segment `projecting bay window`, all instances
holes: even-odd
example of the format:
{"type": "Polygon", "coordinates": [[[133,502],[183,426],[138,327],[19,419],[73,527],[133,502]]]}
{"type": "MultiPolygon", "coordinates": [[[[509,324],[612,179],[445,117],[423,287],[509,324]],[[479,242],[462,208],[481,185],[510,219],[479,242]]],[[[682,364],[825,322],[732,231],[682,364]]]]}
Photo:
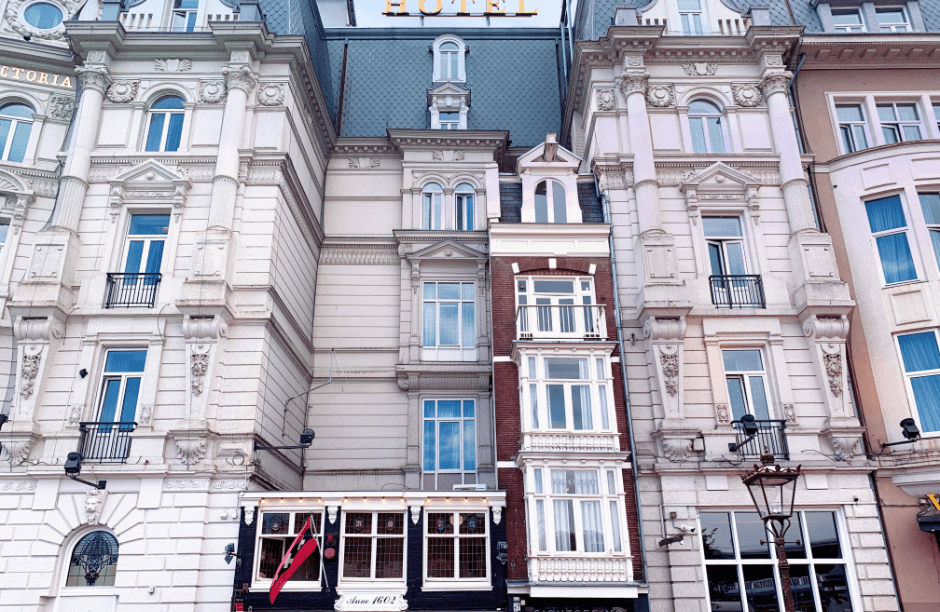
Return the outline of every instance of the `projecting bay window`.
{"type": "Polygon", "coordinates": [[[940,431],[940,351],[935,330],[897,336],[907,383],[909,396],[914,409],[911,411],[918,421],[921,432],[931,433],[940,431]]]}
{"type": "Polygon", "coordinates": [[[871,231],[875,241],[884,280],[887,285],[915,280],[918,278],[908,238],[908,226],[900,197],[896,195],[880,199],[864,202],[871,231]]]}
{"type": "Polygon", "coordinates": [[[405,555],[405,514],[400,512],[369,512],[343,511],[344,520],[342,538],[341,583],[404,583],[405,555]]]}
{"type": "Polygon", "coordinates": [[[918,193],[919,199],[931,241],[936,263],[940,266],[940,193],[918,193]]]}
{"type": "Polygon", "coordinates": [[[452,490],[455,485],[476,483],[476,471],[477,449],[476,436],[475,401],[467,399],[462,400],[428,399],[423,401],[423,472],[424,488],[430,490],[452,490]]]}
{"type": "Polygon", "coordinates": [[[466,587],[474,584],[489,585],[488,548],[488,524],[486,512],[445,512],[426,509],[425,556],[425,579],[427,585],[450,585],[454,588],[466,587]]]}
{"type": "Polygon", "coordinates": [[[527,356],[528,383],[522,390],[522,403],[524,407],[526,428],[531,431],[602,432],[614,433],[616,426],[611,410],[613,399],[607,374],[608,362],[606,357],[543,357],[527,356]]]}
{"type": "Polygon", "coordinates": [[[521,339],[555,338],[586,339],[606,337],[602,306],[594,302],[593,281],[591,277],[566,278],[562,277],[517,277],[516,283],[517,295],[517,330],[521,339]]]}
{"type": "MultiPolygon", "coordinates": [[[[318,542],[318,546],[322,545],[323,512],[285,511],[283,512],[263,512],[258,523],[258,531],[255,550],[254,587],[266,590],[270,588],[274,575],[286,552],[309,518],[318,542]]],[[[304,562],[284,585],[286,590],[320,590],[321,565],[319,549],[304,562]]]]}
{"type": "Polygon", "coordinates": [[[423,322],[422,359],[441,361],[476,361],[475,284],[454,282],[424,282],[423,287],[423,307],[422,312],[423,322]]]}
{"type": "Polygon", "coordinates": [[[531,549],[536,553],[560,556],[599,556],[624,552],[622,534],[627,533],[624,522],[623,501],[617,482],[620,475],[620,469],[565,469],[546,466],[534,468],[529,482],[530,516],[536,519],[529,523],[531,549]]]}

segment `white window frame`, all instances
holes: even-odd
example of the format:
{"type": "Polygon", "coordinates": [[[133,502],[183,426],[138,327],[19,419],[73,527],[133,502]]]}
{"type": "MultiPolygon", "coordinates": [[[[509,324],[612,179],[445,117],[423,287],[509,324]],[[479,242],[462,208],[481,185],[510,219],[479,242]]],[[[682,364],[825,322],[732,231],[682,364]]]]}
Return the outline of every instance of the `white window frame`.
{"type": "Polygon", "coordinates": [[[911,416],[914,418],[921,433],[921,437],[933,438],[934,437],[940,437],[940,431],[927,431],[923,425],[920,413],[913,390],[911,379],[923,377],[940,375],[940,369],[932,370],[925,370],[913,372],[907,372],[900,346],[899,337],[927,333],[933,333],[940,348],[940,336],[937,329],[918,330],[894,335],[894,342],[898,357],[900,367],[904,380],[905,388],[908,398],[911,416]]]}
{"type": "Polygon", "coordinates": [[[699,6],[698,10],[684,9],[681,6],[681,0],[677,0],[679,21],[683,36],[700,36],[707,35],[708,31],[708,26],[703,5],[706,0],[699,0],[699,6]],[[698,30],[696,32],[693,22],[693,17],[697,15],[699,17],[698,30]]]}
{"type": "Polygon", "coordinates": [[[455,226],[457,231],[474,231],[477,229],[476,216],[478,205],[476,194],[476,189],[469,183],[464,182],[457,185],[455,189],[455,226]]]}
{"type": "Polygon", "coordinates": [[[883,194],[878,197],[861,201],[862,207],[861,213],[865,216],[865,224],[868,228],[871,238],[871,246],[884,287],[891,287],[920,282],[923,276],[917,244],[912,238],[911,214],[903,193],[883,194]],[[889,283],[886,277],[880,251],[877,245],[877,238],[901,233],[905,235],[914,268],[915,278],[889,283]],[[872,232],[868,218],[866,206],[868,202],[888,198],[896,195],[900,200],[902,211],[905,217],[905,227],[895,228],[878,232],[872,232]]]}
{"type": "Polygon", "coordinates": [[[879,33],[913,32],[910,16],[906,7],[902,5],[894,5],[892,6],[875,6],[875,16],[879,33]],[[904,18],[903,22],[883,24],[877,15],[895,10],[899,11],[904,18]]]}
{"type": "MultiPolygon", "coordinates": [[[[745,414],[751,414],[760,420],[760,416],[754,412],[751,377],[758,377],[762,379],[768,415],[767,419],[776,419],[774,392],[769,374],[768,354],[762,347],[756,346],[751,347],[745,346],[722,346],[721,351],[721,363],[724,370],[726,384],[731,379],[739,380],[744,394],[745,414]],[[760,355],[762,370],[728,370],[725,366],[724,353],[735,351],[757,351],[760,355]]],[[[734,417],[729,393],[729,413],[734,417]]]]}
{"type": "Polygon", "coordinates": [[[702,214],[702,230],[706,245],[707,262],[710,272],[710,276],[716,275],[727,276],[733,274],[728,267],[728,257],[727,246],[731,244],[740,244],[741,248],[744,270],[743,274],[751,274],[751,268],[748,254],[747,241],[744,232],[745,224],[742,215],[738,214],[702,214]],[[741,236],[725,236],[719,235],[713,236],[705,235],[705,218],[710,218],[713,217],[727,217],[737,219],[741,232],[741,236]],[[721,251],[722,261],[722,269],[718,275],[711,268],[711,254],[710,245],[718,245],[721,251]]]}
{"type": "Polygon", "coordinates": [[[127,227],[119,269],[120,273],[144,273],[149,258],[150,250],[154,242],[162,242],[164,247],[161,256],[160,269],[156,271],[162,274],[167,255],[167,248],[169,240],[169,231],[172,215],[170,211],[131,211],[127,216],[127,227]],[[167,215],[167,233],[162,235],[154,234],[130,234],[133,223],[133,217],[144,215],[167,215]],[[126,268],[127,260],[130,253],[131,242],[144,242],[141,258],[139,270],[127,272],[126,268]]]}
{"type": "Polygon", "coordinates": [[[115,346],[107,348],[103,351],[100,367],[100,372],[95,409],[95,420],[99,422],[108,422],[131,423],[135,421],[121,421],[121,414],[127,390],[127,383],[129,378],[140,378],[137,401],[134,410],[135,419],[141,405],[141,396],[144,390],[144,384],[148,360],[150,353],[146,347],[134,346],[115,346]],[[144,352],[144,367],[139,371],[127,371],[107,372],[107,362],[109,355],[113,352],[133,352],[144,352]],[[102,414],[106,397],[106,383],[111,380],[119,381],[119,393],[112,421],[102,421],[102,414]]]}
{"type": "Polygon", "coordinates": [[[936,121],[937,125],[938,132],[940,132],[940,103],[936,102],[932,102],[932,108],[934,116],[934,120],[936,121]]]}
{"type": "Polygon", "coordinates": [[[363,585],[375,584],[386,585],[405,585],[408,575],[408,518],[404,510],[362,510],[348,509],[344,506],[341,519],[340,534],[339,584],[347,586],[356,584],[363,585]],[[377,548],[376,542],[379,538],[402,539],[402,576],[398,578],[376,578],[377,548]],[[345,553],[347,537],[360,538],[370,538],[371,542],[370,578],[345,577],[345,553]],[[378,514],[397,514],[402,517],[403,525],[402,534],[378,534],[378,514]],[[358,514],[372,514],[371,531],[367,534],[346,534],[346,521],[348,516],[352,516],[358,514]]]}
{"type": "Polygon", "coordinates": [[[863,33],[867,31],[864,18],[860,9],[856,7],[833,7],[830,9],[833,17],[838,13],[846,14],[853,13],[858,16],[859,23],[850,25],[844,24],[836,24],[833,18],[834,30],[837,33],[863,33]]]}
{"type": "Polygon", "coordinates": [[[700,121],[705,138],[706,151],[695,151],[695,143],[694,139],[691,140],[692,146],[692,152],[700,154],[724,154],[731,153],[732,149],[729,137],[729,131],[725,126],[727,115],[723,106],[718,101],[706,98],[698,97],[689,102],[690,107],[693,102],[701,100],[717,107],[718,113],[709,113],[693,114],[690,110],[686,114],[689,125],[689,133],[692,134],[692,121],[700,121]],[[718,128],[721,134],[724,151],[714,151],[711,138],[707,117],[719,117],[718,128]]]}
{"type": "Polygon", "coordinates": [[[552,354],[548,355],[526,353],[523,363],[527,381],[520,388],[520,397],[523,416],[523,430],[533,432],[589,434],[594,433],[617,434],[617,426],[613,386],[610,374],[610,356],[585,353],[552,354]],[[562,378],[548,378],[546,359],[584,359],[589,377],[576,379],[562,378]],[[571,386],[589,386],[591,428],[575,429],[571,386]],[[565,405],[565,428],[552,427],[548,386],[562,386],[565,405]]]}
{"type": "Polygon", "coordinates": [[[477,361],[477,335],[478,305],[476,299],[476,283],[459,280],[438,280],[422,280],[421,289],[421,359],[427,361],[477,361]],[[456,304],[458,308],[458,316],[456,333],[458,341],[456,345],[440,345],[440,310],[441,304],[456,304]],[[427,313],[426,304],[437,304],[434,309],[435,319],[434,333],[435,337],[434,345],[425,345],[425,328],[427,313]],[[473,311],[473,328],[472,337],[469,343],[464,342],[464,315],[467,304],[471,304],[473,311]],[[439,284],[457,284],[460,298],[455,299],[438,298],[439,284]],[[435,298],[426,298],[428,285],[435,285],[435,298]],[[464,297],[468,284],[473,292],[473,298],[468,300],[464,297]]]}
{"type": "Polygon", "coordinates": [[[421,192],[421,229],[437,231],[446,229],[447,224],[447,208],[445,204],[445,193],[442,186],[439,183],[431,182],[424,185],[421,192]],[[435,224],[435,208],[440,211],[437,219],[439,223],[435,224]]]}
{"type": "MultiPolygon", "coordinates": [[[[324,539],[325,519],[323,509],[318,507],[285,509],[277,506],[268,505],[260,507],[256,512],[260,515],[256,518],[255,549],[255,558],[252,570],[252,588],[266,590],[270,589],[273,579],[259,577],[262,546],[262,539],[285,539],[286,541],[282,549],[282,556],[298,533],[303,524],[298,524],[298,515],[304,514],[311,514],[320,518],[320,528],[316,535],[318,543],[318,549],[312,554],[320,558],[324,539]],[[286,514],[290,514],[289,523],[289,533],[282,536],[262,533],[264,514],[286,514]]],[[[315,581],[298,581],[290,580],[284,584],[283,591],[321,591],[324,570],[322,560],[320,566],[320,578],[315,581]]]]}
{"type": "Polygon", "coordinates": [[[927,213],[924,206],[922,196],[925,195],[931,195],[940,197],[940,193],[936,190],[921,189],[917,192],[927,231],[928,241],[933,252],[935,264],[940,268],[940,251],[934,245],[933,235],[936,233],[940,238],[940,219],[936,220],[932,223],[927,220],[927,213]]]}
{"type": "MultiPolygon", "coordinates": [[[[9,156],[16,134],[17,128],[22,124],[29,124],[30,128],[29,135],[26,140],[26,146],[24,150],[24,156],[21,161],[12,163],[25,163],[29,161],[31,156],[32,147],[29,146],[32,139],[35,120],[0,114],[0,119],[6,120],[11,122],[6,141],[3,146],[0,158],[5,161],[10,161],[9,156]]],[[[4,107],[10,104],[17,104],[30,107],[35,115],[36,110],[32,103],[20,100],[8,100],[0,105],[4,107]]]]}
{"type": "Polygon", "coordinates": [[[491,588],[491,544],[488,509],[455,508],[451,506],[424,506],[423,545],[423,579],[425,588],[445,587],[449,590],[465,590],[475,587],[487,590],[491,588]],[[485,578],[459,578],[460,568],[460,547],[461,541],[466,539],[482,539],[485,544],[484,560],[485,564],[485,578]],[[447,578],[441,577],[430,577],[428,561],[430,541],[436,539],[454,539],[454,569],[455,576],[447,578]],[[474,534],[459,534],[459,518],[459,514],[481,514],[485,532],[482,536],[474,534]],[[450,514],[453,518],[453,533],[447,534],[433,534],[429,533],[432,526],[431,514],[450,514]]]}
{"type": "MultiPolygon", "coordinates": [[[[887,101],[878,102],[876,99],[876,107],[879,113],[877,120],[884,136],[885,130],[892,130],[897,137],[896,142],[910,142],[920,140],[927,138],[927,132],[922,120],[921,113],[918,108],[919,104],[916,102],[899,102],[887,101]],[[914,111],[917,116],[917,120],[901,120],[898,108],[899,104],[913,107],[914,111]],[[891,121],[882,121],[880,114],[882,107],[890,107],[894,115],[895,119],[891,121]],[[919,137],[915,139],[908,139],[904,130],[907,127],[916,127],[919,133],[919,137]]],[[[887,137],[885,141],[887,144],[887,137]]]]}
{"type": "Polygon", "coordinates": [[[460,110],[455,110],[447,109],[447,110],[438,110],[438,129],[447,130],[456,130],[461,129],[461,114],[460,110]],[[452,115],[456,115],[456,117],[452,117],[452,115]],[[445,115],[449,115],[446,118],[445,115]]]}
{"type": "Polygon", "coordinates": [[[446,34],[437,38],[432,45],[433,61],[433,82],[448,82],[459,83],[466,82],[467,78],[466,73],[466,57],[467,49],[466,45],[462,39],[452,34],[446,34]],[[442,67],[443,56],[448,54],[448,52],[442,52],[441,47],[447,43],[452,43],[457,45],[457,76],[445,76],[442,67]]]}
{"type": "Polygon", "coordinates": [[[187,98],[182,94],[174,90],[159,93],[148,106],[144,121],[145,125],[142,153],[178,153],[186,150],[186,133],[188,125],[187,98]],[[183,116],[182,120],[179,147],[174,151],[165,151],[171,122],[171,118],[175,113],[183,116]],[[147,150],[147,144],[150,134],[152,117],[159,114],[164,115],[162,130],[159,147],[156,151],[147,150]],[[153,105],[167,97],[176,97],[182,99],[184,109],[154,109],[153,105]]]}
{"type": "Polygon", "coordinates": [[[876,146],[867,119],[867,113],[865,107],[865,103],[861,101],[847,102],[836,101],[833,106],[834,116],[837,127],[837,138],[839,142],[839,146],[843,154],[848,154],[867,149],[876,146]],[[853,120],[841,120],[838,116],[838,108],[844,106],[856,106],[861,110],[862,119],[857,121],[853,120]],[[858,146],[856,127],[861,127],[863,131],[866,141],[865,146],[858,146]],[[847,128],[851,138],[853,149],[848,151],[842,131],[843,128],[847,128]]]}
{"type": "Polygon", "coordinates": [[[0,255],[7,247],[7,242],[10,237],[10,231],[12,227],[12,219],[5,217],[0,217],[0,227],[5,227],[5,230],[0,230],[0,234],[2,234],[2,240],[0,240],[0,255]]]}
{"type": "Polygon", "coordinates": [[[180,0],[175,0],[171,9],[171,31],[176,32],[193,32],[200,29],[198,17],[203,0],[199,0],[195,9],[191,8],[178,8],[176,5],[180,0]],[[182,16],[184,27],[177,27],[177,16],[182,16]],[[192,27],[189,26],[189,21],[191,15],[192,17],[192,27]]]}
{"type": "Polygon", "coordinates": [[[479,433],[477,429],[477,417],[479,410],[479,403],[475,397],[424,397],[420,399],[421,423],[421,450],[422,484],[427,476],[434,478],[434,487],[424,487],[430,490],[446,490],[439,487],[438,477],[443,474],[454,475],[459,475],[461,481],[457,484],[474,484],[478,483],[479,450],[480,444],[479,433]],[[459,450],[458,469],[440,469],[440,423],[459,423],[458,444],[459,450]],[[460,417],[443,417],[437,416],[437,406],[435,406],[435,417],[426,417],[426,402],[439,402],[441,401],[454,401],[460,403],[460,417]],[[425,429],[428,422],[434,422],[434,470],[426,470],[425,455],[427,448],[425,429]],[[465,440],[467,426],[471,428],[473,432],[474,468],[470,470],[466,469],[465,440]],[[463,416],[463,402],[472,402],[474,407],[474,416],[470,417],[463,416]]]}
{"type": "Polygon", "coordinates": [[[526,465],[525,487],[528,504],[528,528],[530,557],[556,557],[607,558],[629,555],[629,546],[621,466],[585,464],[572,465],[561,460],[546,461],[526,465]],[[603,526],[604,547],[602,551],[585,552],[584,529],[581,503],[572,503],[575,529],[576,550],[558,550],[555,541],[554,500],[569,499],[575,501],[599,501],[603,526]],[[593,471],[597,474],[599,494],[556,494],[552,492],[552,471],[575,472],[593,471]],[[616,540],[619,535],[619,552],[616,540]],[[612,480],[614,489],[609,489],[612,480]]]}
{"type": "MultiPolygon", "coordinates": [[[[547,223],[572,223],[573,221],[568,219],[567,195],[567,189],[561,181],[551,178],[542,178],[536,182],[533,191],[533,201],[536,196],[536,192],[543,183],[547,186],[545,195],[546,201],[546,213],[547,223]],[[555,190],[560,188],[564,196],[565,206],[565,221],[557,221],[555,218],[554,204],[556,195],[555,190]]],[[[536,223],[539,216],[538,209],[538,204],[536,200],[535,205],[535,215],[536,223]]]]}
{"type": "Polygon", "coordinates": [[[569,339],[606,339],[606,323],[601,315],[600,305],[596,303],[594,279],[590,276],[534,276],[515,276],[515,287],[518,337],[523,339],[545,337],[569,339]],[[544,292],[536,292],[536,283],[546,281],[572,281],[574,293],[544,292]],[[570,305],[560,301],[571,299],[570,305]]]}

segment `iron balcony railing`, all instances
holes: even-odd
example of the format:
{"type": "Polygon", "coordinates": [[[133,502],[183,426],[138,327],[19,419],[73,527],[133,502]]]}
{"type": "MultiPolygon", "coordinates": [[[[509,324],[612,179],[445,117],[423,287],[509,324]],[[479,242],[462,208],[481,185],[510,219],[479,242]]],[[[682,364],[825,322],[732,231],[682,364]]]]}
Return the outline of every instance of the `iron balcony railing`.
{"type": "Polygon", "coordinates": [[[712,301],[716,306],[724,308],[766,308],[766,303],[761,275],[714,275],[709,277],[712,301]]]}
{"type": "Polygon", "coordinates": [[[107,273],[107,291],[105,303],[105,308],[137,307],[141,306],[150,308],[154,307],[157,292],[162,277],[161,273],[107,273]]]}
{"type": "Polygon", "coordinates": [[[130,434],[138,424],[134,422],[82,422],[79,424],[80,436],[78,451],[85,462],[109,463],[120,464],[125,463],[129,455],[131,441],[130,434]]]}
{"type": "Polygon", "coordinates": [[[786,434],[786,420],[754,420],[758,428],[757,434],[751,439],[745,434],[744,425],[741,421],[738,420],[731,422],[736,431],[736,443],[738,447],[737,452],[742,459],[758,459],[765,449],[774,455],[775,460],[789,460],[789,452],[786,434]]]}
{"type": "Polygon", "coordinates": [[[573,305],[522,305],[517,308],[517,338],[524,339],[606,339],[605,305],[601,304],[573,305]]]}

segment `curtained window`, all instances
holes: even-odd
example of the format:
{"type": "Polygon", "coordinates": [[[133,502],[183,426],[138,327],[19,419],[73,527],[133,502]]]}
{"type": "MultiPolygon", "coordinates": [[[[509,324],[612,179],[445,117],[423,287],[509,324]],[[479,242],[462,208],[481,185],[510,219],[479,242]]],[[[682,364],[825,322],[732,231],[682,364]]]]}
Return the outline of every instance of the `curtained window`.
{"type": "Polygon", "coordinates": [[[590,358],[579,356],[554,356],[550,357],[527,357],[529,382],[521,387],[522,405],[527,407],[524,428],[528,431],[541,430],[592,431],[611,431],[614,423],[608,407],[612,405],[612,398],[608,396],[610,385],[607,375],[607,358],[590,358]]]}
{"type": "Polygon", "coordinates": [[[940,431],[940,354],[935,330],[913,334],[899,335],[898,340],[904,368],[914,400],[921,431],[926,432],[940,431]]]}
{"type": "Polygon", "coordinates": [[[895,195],[885,198],[866,202],[865,205],[871,231],[876,244],[886,285],[918,279],[908,239],[907,225],[900,197],[895,195]]]}
{"type": "Polygon", "coordinates": [[[940,266],[940,193],[919,193],[918,195],[925,220],[931,240],[931,244],[935,255],[935,260],[940,266]]]}

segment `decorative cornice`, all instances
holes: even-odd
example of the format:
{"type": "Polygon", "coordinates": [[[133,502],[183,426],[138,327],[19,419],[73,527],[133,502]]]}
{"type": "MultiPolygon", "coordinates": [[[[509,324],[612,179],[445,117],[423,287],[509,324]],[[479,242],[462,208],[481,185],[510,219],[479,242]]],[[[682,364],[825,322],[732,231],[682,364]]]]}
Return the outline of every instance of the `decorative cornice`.
{"type": "Polygon", "coordinates": [[[384,246],[324,245],[321,252],[319,264],[349,264],[372,265],[397,264],[401,261],[395,246],[384,246]]]}

